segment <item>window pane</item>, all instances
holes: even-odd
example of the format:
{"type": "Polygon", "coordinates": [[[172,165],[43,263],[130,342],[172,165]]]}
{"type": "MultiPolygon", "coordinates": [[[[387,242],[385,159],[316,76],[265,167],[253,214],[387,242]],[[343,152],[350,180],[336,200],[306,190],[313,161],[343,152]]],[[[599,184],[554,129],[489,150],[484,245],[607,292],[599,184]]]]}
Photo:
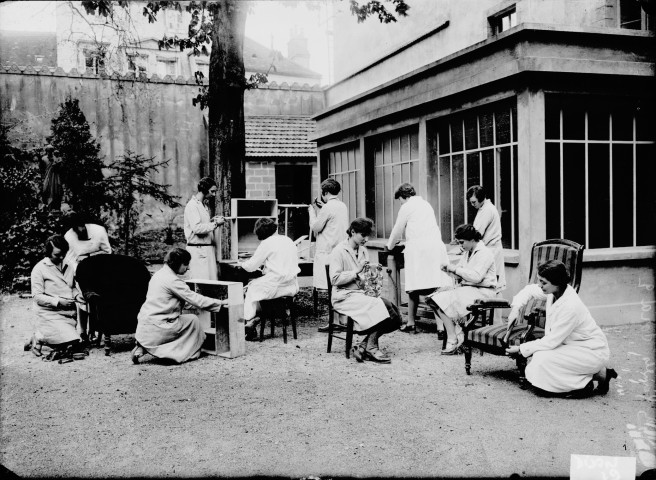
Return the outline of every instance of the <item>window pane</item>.
{"type": "Polygon", "coordinates": [[[512,125],[512,141],[517,142],[518,136],[518,126],[517,109],[516,104],[511,105],[512,125]]]}
{"type": "Polygon", "coordinates": [[[378,144],[374,147],[374,165],[377,166],[381,166],[383,162],[382,145],[378,144]]]}
{"type": "Polygon", "coordinates": [[[500,196],[499,201],[496,202],[495,205],[500,214],[502,232],[507,232],[506,235],[502,235],[502,246],[505,248],[511,248],[511,241],[510,234],[512,226],[512,216],[511,207],[512,197],[511,172],[512,166],[510,152],[510,148],[504,148],[500,154],[499,165],[499,174],[500,196]]]}
{"type": "Polygon", "coordinates": [[[598,108],[590,108],[588,112],[588,138],[591,140],[609,140],[609,116],[608,109],[598,108]]]}
{"type": "Polygon", "coordinates": [[[653,145],[638,145],[636,162],[637,198],[636,218],[637,230],[637,245],[652,245],[656,244],[656,238],[654,226],[656,225],[656,196],[653,191],[653,183],[656,178],[656,149],[653,145]]]}
{"type": "Polygon", "coordinates": [[[403,161],[407,161],[411,158],[410,157],[409,136],[404,134],[400,136],[400,160],[403,161]]]}
{"type": "MultiPolygon", "coordinates": [[[[466,177],[466,188],[476,185],[480,185],[480,152],[467,154],[466,177]]],[[[469,223],[473,223],[477,210],[465,199],[467,215],[466,221],[469,223]]],[[[488,150],[482,153],[490,152],[488,150]]],[[[466,189],[465,191],[465,197],[466,195],[466,189]]]]}
{"type": "Polygon", "coordinates": [[[464,176],[464,162],[463,155],[453,155],[453,178],[454,180],[452,185],[453,195],[453,224],[454,228],[464,223],[464,202],[465,194],[463,182],[464,176]]]}
{"type": "Polygon", "coordinates": [[[608,144],[590,144],[588,156],[589,184],[589,210],[588,214],[589,218],[589,238],[587,248],[610,248],[610,167],[609,160],[610,148],[608,144]]]}
{"type": "Polygon", "coordinates": [[[356,184],[357,172],[353,172],[348,174],[349,185],[350,197],[350,202],[349,206],[350,216],[351,219],[356,218],[358,215],[357,189],[356,184]]]}
{"type": "Polygon", "coordinates": [[[439,128],[438,133],[439,145],[438,143],[439,154],[442,155],[450,152],[450,145],[448,123],[443,123],[439,128]]]}
{"type": "Polygon", "coordinates": [[[401,181],[411,183],[410,176],[410,163],[403,163],[401,166],[401,181]]]}
{"type": "Polygon", "coordinates": [[[545,159],[545,190],[546,212],[546,234],[547,238],[561,238],[560,203],[561,203],[560,186],[560,149],[558,144],[550,144],[546,144],[545,159]]]}
{"type": "Polygon", "coordinates": [[[582,140],[585,138],[584,133],[584,109],[576,105],[567,105],[563,110],[563,138],[566,139],[582,140]]]}
{"type": "Polygon", "coordinates": [[[545,131],[546,139],[560,139],[560,107],[559,103],[547,97],[545,111],[545,131]]]}
{"type": "Polygon", "coordinates": [[[633,109],[622,107],[617,107],[613,109],[612,116],[612,124],[613,140],[633,140],[633,109]]]}
{"type": "Polygon", "coordinates": [[[500,144],[510,143],[510,113],[509,109],[505,109],[495,113],[496,135],[496,143],[500,144]]]}
{"type": "Polygon", "coordinates": [[[637,140],[647,140],[654,141],[655,139],[656,130],[654,127],[656,120],[654,117],[654,110],[645,104],[636,109],[636,120],[637,140]]]}
{"type": "Polygon", "coordinates": [[[641,10],[640,3],[635,0],[620,0],[620,28],[633,29],[641,30],[641,10]]]}
{"type": "Polygon", "coordinates": [[[439,178],[439,187],[440,209],[439,213],[440,221],[440,227],[442,235],[442,240],[446,243],[451,242],[451,181],[450,158],[447,156],[438,158],[439,178]]]}
{"type": "Polygon", "coordinates": [[[376,231],[377,237],[382,238],[386,235],[384,235],[383,222],[379,220],[384,218],[384,202],[377,200],[380,199],[385,198],[384,181],[384,172],[383,168],[375,168],[375,206],[376,231]]]}
{"type": "Polygon", "coordinates": [[[383,163],[386,164],[391,163],[391,139],[387,139],[383,141],[383,163]]]}
{"type": "Polygon", "coordinates": [[[398,137],[393,137],[391,141],[391,159],[393,163],[396,163],[400,161],[400,138],[398,137]]]}
{"type": "Polygon", "coordinates": [[[564,170],[563,187],[564,219],[564,237],[568,239],[585,245],[585,171],[584,144],[565,144],[563,147],[563,166],[564,170]]]}
{"type": "Polygon", "coordinates": [[[355,170],[356,168],[356,153],[355,149],[349,149],[348,152],[348,158],[349,170],[355,170]]]}
{"type": "Polygon", "coordinates": [[[410,183],[414,185],[416,184],[419,179],[419,163],[417,162],[412,162],[411,165],[411,170],[410,183]]]}
{"type": "Polygon", "coordinates": [[[612,148],[613,157],[612,166],[613,190],[613,247],[629,246],[633,245],[633,186],[632,145],[614,144],[612,148]]]}
{"type": "Polygon", "coordinates": [[[459,119],[457,119],[451,123],[451,137],[452,141],[451,148],[453,152],[458,152],[463,150],[463,122],[459,119]]]}
{"type": "Polygon", "coordinates": [[[464,121],[465,131],[465,149],[469,150],[478,148],[478,135],[477,116],[467,116],[464,121]]]}
{"type": "Polygon", "coordinates": [[[494,141],[493,134],[493,114],[490,112],[481,114],[479,117],[480,127],[480,139],[481,147],[488,147],[492,145],[494,141]]]}
{"type": "Polygon", "coordinates": [[[419,159],[419,148],[418,133],[414,132],[410,134],[410,159],[419,159]]]}
{"type": "MultiPolygon", "coordinates": [[[[487,195],[494,203],[496,189],[494,171],[494,166],[495,158],[492,150],[483,151],[482,168],[483,175],[481,184],[485,189],[487,195]]],[[[504,147],[496,150],[497,152],[504,151],[508,157],[510,154],[510,147],[504,147]]]]}

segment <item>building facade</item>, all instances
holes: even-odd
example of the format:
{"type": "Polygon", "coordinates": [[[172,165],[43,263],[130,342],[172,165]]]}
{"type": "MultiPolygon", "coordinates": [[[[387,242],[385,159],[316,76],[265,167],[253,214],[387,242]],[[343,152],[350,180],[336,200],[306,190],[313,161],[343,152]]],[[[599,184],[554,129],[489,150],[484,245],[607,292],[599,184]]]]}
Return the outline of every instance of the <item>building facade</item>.
{"type": "Polygon", "coordinates": [[[380,25],[353,25],[346,16],[335,20],[335,56],[353,63],[341,66],[341,79],[326,90],[326,110],[315,116],[321,178],[334,177],[342,182],[352,217],[366,215],[375,220],[377,239],[388,237],[400,205],[393,198],[394,187],[407,180],[434,206],[445,242],[451,242],[456,225],[473,221],[476,212],[465,201],[467,187],[482,183],[501,214],[509,297],[527,282],[532,243],[549,238],[566,238],[586,245],[581,295],[598,321],[605,324],[635,323],[654,319],[653,276],[655,205],[649,190],[656,173],[654,118],[654,43],[652,2],[612,0],[543,1],[539,0],[493,1],[412,1],[408,16],[396,24],[397,36],[380,25]],[[357,57],[345,55],[347,47],[361,43],[369,46],[357,57]]]}

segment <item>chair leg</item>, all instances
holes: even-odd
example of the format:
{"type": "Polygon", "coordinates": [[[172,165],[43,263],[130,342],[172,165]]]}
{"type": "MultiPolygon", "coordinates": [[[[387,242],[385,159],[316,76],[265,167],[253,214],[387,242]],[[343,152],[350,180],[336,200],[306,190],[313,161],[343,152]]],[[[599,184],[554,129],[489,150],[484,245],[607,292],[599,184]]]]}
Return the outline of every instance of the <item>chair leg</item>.
{"type": "Polygon", "coordinates": [[[333,337],[334,317],[334,313],[332,309],[333,308],[329,308],[329,323],[328,334],[327,353],[331,353],[332,343],[333,337]]]}
{"type": "Polygon", "coordinates": [[[446,329],[444,331],[443,337],[442,350],[445,350],[446,348],[448,337],[448,335],[446,329]]]}
{"type": "Polygon", "coordinates": [[[471,346],[469,342],[465,341],[463,347],[464,352],[465,356],[465,365],[466,373],[467,375],[471,375],[471,368],[472,350],[471,346]]]}
{"type": "Polygon", "coordinates": [[[345,339],[346,345],[346,358],[349,359],[350,357],[350,353],[352,345],[353,335],[353,320],[350,316],[347,319],[347,324],[346,341],[345,339]]]}
{"type": "Polygon", "coordinates": [[[269,317],[270,322],[271,338],[274,338],[275,334],[275,320],[277,316],[277,308],[274,308],[269,317]]]}
{"type": "Polygon", "coordinates": [[[105,356],[110,356],[111,348],[111,335],[104,333],[104,348],[105,356]]]}
{"type": "Polygon", "coordinates": [[[295,339],[297,339],[296,315],[295,307],[294,298],[291,298],[289,302],[289,307],[290,319],[292,327],[293,337],[295,339]]]}
{"type": "Polygon", "coordinates": [[[316,318],[318,314],[318,291],[316,287],[313,287],[313,313],[315,317],[316,318]]]}
{"type": "Polygon", "coordinates": [[[287,342],[287,335],[288,313],[288,308],[285,301],[281,306],[282,311],[281,312],[282,322],[283,334],[283,338],[285,345],[287,342]]]}
{"type": "Polygon", "coordinates": [[[260,330],[259,341],[262,342],[264,337],[264,332],[267,315],[267,314],[263,308],[260,313],[260,330]]]}
{"type": "Polygon", "coordinates": [[[526,389],[527,385],[525,375],[525,371],[527,364],[527,359],[520,354],[519,355],[516,360],[516,363],[519,370],[519,383],[521,389],[526,389]]]}

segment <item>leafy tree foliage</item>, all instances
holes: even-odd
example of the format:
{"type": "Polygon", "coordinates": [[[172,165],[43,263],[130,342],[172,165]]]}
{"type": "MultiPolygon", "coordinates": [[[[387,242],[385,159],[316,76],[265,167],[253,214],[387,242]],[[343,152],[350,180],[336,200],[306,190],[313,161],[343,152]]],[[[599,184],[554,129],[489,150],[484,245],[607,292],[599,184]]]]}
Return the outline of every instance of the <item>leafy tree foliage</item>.
{"type": "Polygon", "coordinates": [[[89,125],[79,106],[79,99],[73,99],[69,96],[61,105],[57,116],[52,120],[51,129],[51,135],[47,139],[52,146],[58,151],[62,161],[60,168],[63,183],[69,196],[67,200],[70,205],[75,211],[87,214],[95,218],[100,217],[101,209],[107,204],[108,198],[104,189],[103,163],[99,155],[100,147],[91,133],[89,125]]]}
{"type": "Polygon", "coordinates": [[[169,160],[156,162],[154,157],[145,157],[139,154],[135,154],[128,150],[126,155],[120,157],[108,166],[114,172],[104,180],[105,187],[112,198],[112,210],[116,213],[119,230],[119,236],[123,242],[123,249],[125,254],[135,253],[138,257],[138,250],[131,248],[131,241],[134,236],[140,212],[142,208],[144,197],[148,196],[173,208],[181,206],[177,201],[178,197],[168,194],[169,185],[162,185],[152,180],[152,176],[168,164],[169,160]]]}
{"type": "Polygon", "coordinates": [[[34,153],[27,152],[11,146],[7,139],[8,126],[2,125],[0,129],[0,233],[0,288],[5,289],[25,288],[29,286],[29,277],[32,267],[44,256],[43,247],[47,238],[54,233],[62,233],[62,213],[57,210],[49,210],[40,200],[42,178],[38,167],[33,160],[34,153]]]}

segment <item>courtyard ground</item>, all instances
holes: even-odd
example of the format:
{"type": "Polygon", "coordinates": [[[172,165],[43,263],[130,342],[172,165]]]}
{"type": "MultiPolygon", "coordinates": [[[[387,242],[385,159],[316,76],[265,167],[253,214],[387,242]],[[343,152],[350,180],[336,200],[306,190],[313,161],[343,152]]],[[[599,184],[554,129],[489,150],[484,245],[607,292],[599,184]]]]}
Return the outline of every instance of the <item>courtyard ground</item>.
{"type": "Polygon", "coordinates": [[[308,288],[302,289],[298,339],[283,343],[280,327],[275,338],[247,344],[247,355],[231,360],[208,356],[180,366],[149,362],[136,366],[130,363],[133,336],[118,336],[111,357],[105,357],[102,349],[93,349],[87,359],[63,365],[44,361],[21,349],[32,328],[34,315],[30,299],[6,295],[0,303],[0,464],[21,477],[188,477],[233,476],[332,477],[508,477],[515,472],[521,477],[569,477],[571,454],[636,457],[638,474],[654,467],[656,430],[654,422],[654,324],[648,323],[604,328],[612,351],[611,363],[620,375],[607,396],[576,400],[542,398],[518,387],[514,363],[510,359],[474,353],[471,377],[464,373],[464,356],[440,356],[438,338],[430,330],[416,335],[396,332],[382,338],[381,345],[393,358],[391,366],[345,359],[342,342],[336,341],[331,354],[326,353],[326,334],[317,332],[317,324],[325,322],[312,317],[308,288]]]}

